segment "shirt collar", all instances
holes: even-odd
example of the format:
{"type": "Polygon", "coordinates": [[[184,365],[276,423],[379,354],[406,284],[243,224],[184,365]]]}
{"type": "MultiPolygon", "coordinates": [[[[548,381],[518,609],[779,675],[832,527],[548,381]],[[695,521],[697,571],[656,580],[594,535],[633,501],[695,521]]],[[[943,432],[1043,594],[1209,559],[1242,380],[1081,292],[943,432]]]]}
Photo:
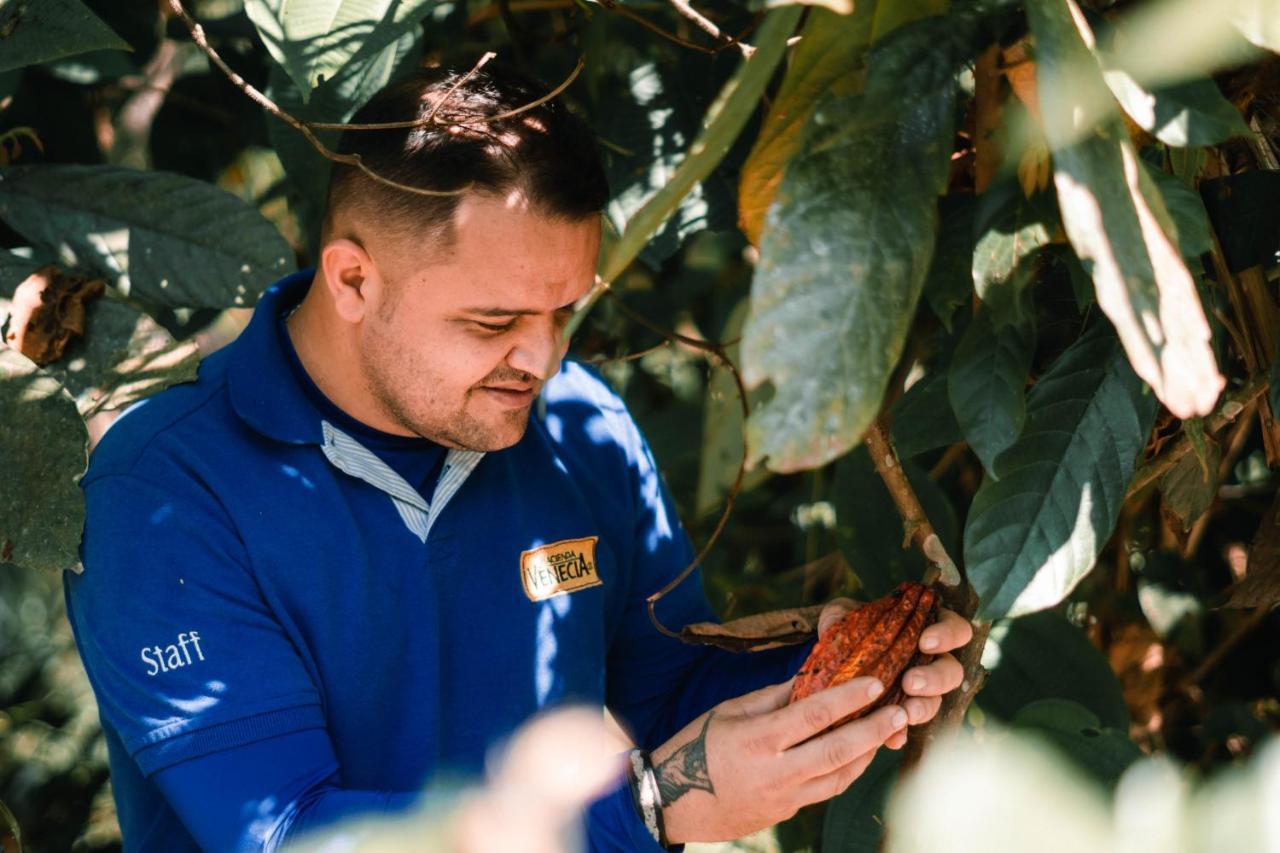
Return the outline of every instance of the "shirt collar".
{"type": "Polygon", "coordinates": [[[312,267],[286,276],[269,287],[259,298],[250,322],[232,345],[228,367],[228,384],[232,404],[240,418],[257,431],[276,440],[293,444],[324,444],[321,422],[324,416],[312,402],[291,372],[280,337],[281,329],[276,317],[299,304],[307,292],[316,271],[312,267]]]}

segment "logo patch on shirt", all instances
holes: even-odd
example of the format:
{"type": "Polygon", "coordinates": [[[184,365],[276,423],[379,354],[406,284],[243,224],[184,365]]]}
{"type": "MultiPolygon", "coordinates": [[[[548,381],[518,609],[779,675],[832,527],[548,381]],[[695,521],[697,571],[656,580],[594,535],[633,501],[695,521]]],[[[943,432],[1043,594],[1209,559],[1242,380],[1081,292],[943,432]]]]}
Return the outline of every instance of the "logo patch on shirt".
{"type": "Polygon", "coordinates": [[[522,552],[520,559],[520,574],[525,593],[531,601],[541,601],[556,595],[565,594],[586,588],[602,585],[596,569],[595,550],[598,536],[564,540],[522,552]]]}

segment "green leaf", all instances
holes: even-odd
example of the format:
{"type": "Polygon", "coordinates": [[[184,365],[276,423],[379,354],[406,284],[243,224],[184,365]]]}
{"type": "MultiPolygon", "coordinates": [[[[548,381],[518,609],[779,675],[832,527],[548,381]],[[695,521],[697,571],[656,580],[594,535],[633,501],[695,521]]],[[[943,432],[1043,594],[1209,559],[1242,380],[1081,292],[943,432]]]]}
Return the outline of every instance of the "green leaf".
{"type": "Polygon", "coordinates": [[[55,379],[16,350],[0,345],[0,410],[6,413],[7,425],[0,433],[0,471],[5,472],[0,490],[0,561],[34,569],[60,571],[76,565],[84,515],[83,500],[78,483],[85,470],[88,456],[88,434],[72,399],[55,379]]]}
{"type": "Polygon", "coordinates": [[[1061,755],[1098,781],[1113,786],[1128,767],[1144,755],[1128,736],[1128,724],[1118,728],[1103,728],[1100,719],[1086,707],[1067,699],[1050,698],[1036,701],[1020,710],[1012,721],[1015,730],[1036,735],[1057,749],[1061,755]]]}
{"type": "Polygon", "coordinates": [[[420,22],[437,0],[278,0],[246,0],[245,8],[272,57],[284,68],[299,90],[305,103],[309,100],[312,90],[333,79],[350,73],[349,65],[361,66],[361,58],[376,56],[406,36],[416,33],[420,22]]]}
{"type": "Polygon", "coordinates": [[[976,231],[979,235],[972,254],[971,274],[973,287],[991,315],[992,324],[996,327],[1023,321],[1026,302],[1023,295],[1034,274],[1033,256],[1050,243],[1052,238],[1052,215],[1043,209],[1043,204],[1025,199],[1018,182],[1011,179],[998,182],[992,186],[980,201],[976,231]]]}
{"type": "Polygon", "coordinates": [[[1195,258],[1212,250],[1213,246],[1208,215],[1203,200],[1196,189],[1174,176],[1149,166],[1147,173],[1153,180],[1174,224],[1175,237],[1181,254],[1184,258],[1195,258]]]}
{"type": "Polygon", "coordinates": [[[1089,640],[1084,633],[1056,611],[1047,610],[1013,619],[1002,619],[993,626],[982,656],[982,664],[990,673],[976,701],[983,711],[1003,721],[1011,721],[1019,710],[1034,701],[1047,698],[1070,699],[1086,707],[1109,727],[1125,730],[1131,721],[1121,686],[1106,658],[1089,640]]]}
{"type": "Polygon", "coordinates": [[[989,477],[996,479],[998,475],[997,457],[1015,442],[1022,429],[1025,412],[1025,386],[1035,348],[1035,327],[1030,320],[997,328],[989,311],[981,311],[972,319],[955,352],[948,375],[948,393],[951,406],[966,441],[978,456],[989,477]]]}
{"type": "Polygon", "coordinates": [[[851,15],[838,14],[826,9],[813,9],[808,16],[778,92],[774,98],[747,160],[742,167],[739,188],[739,219],[744,232],[752,243],[758,245],[767,211],[775,196],[787,164],[801,147],[804,128],[822,94],[861,66],[865,49],[870,43],[874,3],[857,3],[851,15]]]}
{"type": "Polygon", "coordinates": [[[973,278],[971,274],[975,248],[974,231],[976,204],[972,194],[952,194],[939,200],[939,230],[932,260],[924,285],[924,297],[945,328],[950,332],[955,311],[971,302],[973,291],[973,278]]]}
{"type": "Polygon", "coordinates": [[[1152,386],[1160,400],[1180,419],[1209,413],[1226,381],[1219,372],[1210,344],[1211,333],[1191,275],[1171,239],[1171,219],[1154,184],[1143,168],[1115,112],[1098,68],[1064,0],[1041,0],[1026,7],[1037,45],[1037,80],[1047,137],[1053,150],[1055,186],[1067,236],[1093,278],[1100,306],[1115,326],[1136,372],[1152,386]]]}
{"type": "Polygon", "coordinates": [[[744,377],[751,388],[770,381],[775,394],[749,419],[749,445],[755,460],[766,456],[773,471],[792,471],[819,466],[853,448],[877,413],[919,299],[934,247],[938,196],[945,186],[952,140],[954,89],[948,73],[959,51],[925,49],[945,35],[938,22],[922,22],[900,29],[874,56],[865,94],[857,96],[828,95],[814,112],[804,148],[788,166],[777,196],[768,213],[752,289],[752,311],[743,337],[744,377]],[[891,102],[886,93],[898,89],[891,102]]]}
{"type": "MultiPolygon", "coordinates": [[[[311,92],[308,101],[279,65],[269,68],[267,93],[281,108],[300,119],[317,122],[346,123],[377,91],[421,62],[421,36],[414,30],[374,54],[364,50],[333,78],[311,92]]],[[[306,223],[314,255],[332,165],[302,134],[282,121],[268,116],[267,134],[290,180],[302,197],[302,218],[306,223]]],[[[341,132],[336,130],[319,130],[314,133],[320,141],[332,150],[337,145],[341,132]]]]}
{"type": "Polygon", "coordinates": [[[260,213],[237,197],[205,182],[166,172],[144,172],[108,166],[44,165],[11,167],[0,173],[0,218],[67,267],[87,269],[103,277],[125,295],[156,306],[217,308],[253,305],[261,291],[294,267],[292,250],[277,231],[260,213]]]}
{"type": "MultiPolygon", "coordinates": [[[[639,63],[604,97],[597,124],[600,134],[615,145],[604,150],[610,195],[605,212],[620,233],[632,217],[671,180],[697,132],[707,105],[697,101],[686,82],[694,59],[681,54],[668,61],[647,61],[639,63]]],[[[706,179],[692,187],[643,250],[640,257],[656,267],[677,251],[688,237],[700,230],[730,230],[734,224],[732,192],[718,173],[712,172],[706,179]]],[[[704,65],[696,68],[705,73],[704,65]]]]}
{"type": "Polygon", "coordinates": [[[950,403],[947,372],[939,368],[918,379],[893,406],[892,436],[900,457],[905,459],[962,441],[963,435],[950,403]]]}
{"type": "Polygon", "coordinates": [[[12,0],[0,6],[0,72],[100,49],[133,50],[130,46],[78,0],[12,0]]]}
{"type": "Polygon", "coordinates": [[[884,833],[884,816],[890,792],[897,778],[902,755],[901,751],[882,749],[853,784],[827,803],[821,843],[822,849],[850,853],[877,853],[881,848],[881,840],[884,833]]]}
{"type": "MultiPolygon", "coordinates": [[[[716,364],[708,382],[703,419],[703,435],[699,477],[696,494],[695,512],[700,516],[713,510],[728,494],[737,476],[743,455],[743,435],[744,419],[737,385],[728,369],[716,364]]],[[[745,297],[732,312],[719,339],[723,341],[738,339],[750,305],[745,297]]],[[[743,491],[748,491],[770,476],[765,469],[757,468],[744,473],[743,491]]],[[[739,360],[739,347],[736,343],[726,347],[726,353],[736,365],[739,360]]],[[[760,395],[748,393],[748,404],[757,402],[760,395]]]]}
{"type": "MultiPolygon", "coordinates": [[[[683,198],[719,164],[755,110],[758,101],[786,49],[786,42],[793,32],[803,10],[802,6],[788,6],[768,13],[755,36],[756,50],[742,65],[717,96],[704,117],[702,130],[664,188],[655,193],[630,219],[617,243],[609,250],[602,265],[601,278],[606,282],[613,282],[642,250],[651,237],[678,208],[683,198]]],[[[580,310],[565,332],[571,334],[585,313],[580,310]]]]}
{"type": "Polygon", "coordinates": [[[1236,108],[1226,100],[1211,79],[1206,77],[1189,80],[1149,92],[1121,68],[1107,68],[1104,78],[1126,113],[1141,127],[1151,133],[1161,142],[1176,147],[1217,145],[1234,137],[1249,135],[1249,130],[1236,108]]]}
{"type": "Polygon", "coordinates": [[[1091,569],[1113,529],[1138,457],[1150,431],[1157,406],[1126,362],[1114,335],[1106,324],[1097,323],[1057,358],[1028,395],[1026,421],[1021,438],[1001,457],[1001,479],[984,481],[972,503],[965,531],[964,551],[969,577],[981,599],[980,612],[985,619],[1020,615],[1050,607],[1061,601],[1091,569]]]}

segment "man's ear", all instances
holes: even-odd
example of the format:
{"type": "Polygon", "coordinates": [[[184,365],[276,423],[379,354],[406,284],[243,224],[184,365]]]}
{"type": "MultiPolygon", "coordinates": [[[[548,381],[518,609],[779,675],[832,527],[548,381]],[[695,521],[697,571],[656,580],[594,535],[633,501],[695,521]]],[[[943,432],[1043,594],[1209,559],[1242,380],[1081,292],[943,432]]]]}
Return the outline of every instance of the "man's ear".
{"type": "Polygon", "coordinates": [[[369,307],[365,287],[367,281],[376,274],[371,257],[360,243],[352,239],[343,237],[331,240],[323,246],[320,258],[324,281],[336,312],[341,319],[351,323],[358,323],[364,320],[369,307]]]}

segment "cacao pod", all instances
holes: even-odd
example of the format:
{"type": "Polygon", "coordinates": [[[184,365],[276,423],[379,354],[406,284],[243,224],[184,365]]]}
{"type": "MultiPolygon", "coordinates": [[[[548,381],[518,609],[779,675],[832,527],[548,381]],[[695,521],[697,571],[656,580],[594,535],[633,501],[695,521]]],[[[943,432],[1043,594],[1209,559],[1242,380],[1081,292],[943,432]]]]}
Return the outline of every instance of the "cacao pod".
{"type": "Polygon", "coordinates": [[[890,593],[849,613],[824,632],[797,674],[790,695],[790,704],[824,689],[836,686],[857,677],[871,676],[880,680],[886,690],[876,701],[833,724],[832,728],[861,717],[887,704],[899,703],[905,698],[900,677],[907,668],[932,661],[932,656],[919,653],[918,646],[922,630],[937,620],[937,594],[931,589],[916,582],[904,582],[890,593]]]}

